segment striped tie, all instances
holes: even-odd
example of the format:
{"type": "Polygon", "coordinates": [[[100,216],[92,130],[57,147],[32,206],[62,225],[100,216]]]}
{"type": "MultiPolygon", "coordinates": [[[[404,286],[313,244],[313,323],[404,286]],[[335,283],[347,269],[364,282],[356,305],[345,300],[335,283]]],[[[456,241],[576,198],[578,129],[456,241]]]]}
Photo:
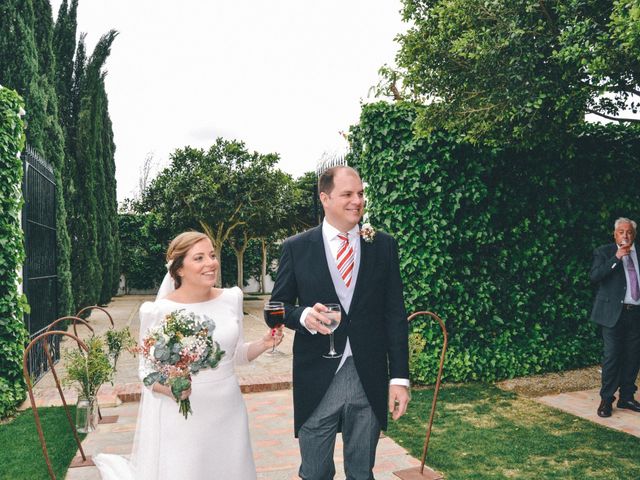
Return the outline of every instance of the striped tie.
{"type": "Polygon", "coordinates": [[[351,283],[354,264],[354,252],[348,240],[348,232],[343,234],[338,234],[338,237],[342,242],[339,248],[337,256],[337,268],[346,286],[349,287],[351,283]]]}

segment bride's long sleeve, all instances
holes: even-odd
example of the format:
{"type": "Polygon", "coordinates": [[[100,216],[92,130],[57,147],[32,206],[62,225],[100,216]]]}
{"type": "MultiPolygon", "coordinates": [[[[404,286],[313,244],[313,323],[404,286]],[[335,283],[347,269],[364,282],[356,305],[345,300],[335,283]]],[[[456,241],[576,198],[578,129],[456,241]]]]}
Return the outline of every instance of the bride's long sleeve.
{"type": "Polygon", "coordinates": [[[237,289],[238,305],[237,309],[238,315],[237,320],[239,328],[238,342],[237,342],[234,360],[236,366],[249,364],[248,353],[250,343],[244,341],[243,319],[244,321],[243,304],[243,291],[238,287],[234,287],[237,289]]]}

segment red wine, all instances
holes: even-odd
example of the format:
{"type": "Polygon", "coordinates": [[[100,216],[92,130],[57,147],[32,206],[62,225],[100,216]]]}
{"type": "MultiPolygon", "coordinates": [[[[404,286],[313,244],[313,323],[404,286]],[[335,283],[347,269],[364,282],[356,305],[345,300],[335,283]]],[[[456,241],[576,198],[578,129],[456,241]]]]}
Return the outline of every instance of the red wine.
{"type": "Polygon", "coordinates": [[[264,317],[267,324],[270,328],[275,328],[283,324],[284,322],[285,311],[284,308],[277,308],[279,309],[270,310],[264,309],[264,317]]]}

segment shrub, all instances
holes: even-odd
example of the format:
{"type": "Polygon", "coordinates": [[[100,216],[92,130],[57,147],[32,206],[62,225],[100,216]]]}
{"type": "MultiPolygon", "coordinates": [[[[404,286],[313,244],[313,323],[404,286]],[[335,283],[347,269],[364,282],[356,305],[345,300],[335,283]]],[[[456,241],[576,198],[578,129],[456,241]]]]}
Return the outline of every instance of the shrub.
{"type": "MultiPolygon", "coordinates": [[[[444,375],[450,381],[499,379],[586,366],[598,362],[602,347],[594,326],[588,322],[593,294],[588,275],[593,247],[611,241],[614,220],[619,216],[640,217],[637,186],[640,182],[640,143],[637,129],[612,125],[585,125],[565,142],[564,150],[518,150],[512,146],[490,149],[464,143],[456,133],[438,131],[424,137],[414,134],[414,122],[421,107],[405,103],[390,104],[381,102],[364,106],[359,124],[351,129],[349,163],[359,169],[365,183],[371,224],[392,233],[398,240],[407,311],[432,310],[445,320],[450,339],[444,375]]],[[[434,383],[439,362],[440,330],[422,320],[413,321],[411,330],[422,335],[428,344],[413,363],[414,382],[434,383]]]]}

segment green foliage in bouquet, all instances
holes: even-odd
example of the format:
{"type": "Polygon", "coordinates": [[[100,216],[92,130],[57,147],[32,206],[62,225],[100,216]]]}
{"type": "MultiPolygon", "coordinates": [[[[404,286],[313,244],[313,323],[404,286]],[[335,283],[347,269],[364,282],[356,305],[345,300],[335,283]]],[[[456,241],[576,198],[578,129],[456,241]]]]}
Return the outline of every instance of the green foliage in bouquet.
{"type": "Polygon", "coordinates": [[[95,398],[101,385],[112,380],[114,372],[114,369],[109,360],[109,353],[105,349],[105,343],[103,339],[99,337],[92,337],[85,342],[88,348],[87,353],[83,350],[74,348],[70,348],[65,352],[64,357],[66,368],[66,374],[62,382],[66,386],[72,385],[76,388],[80,396],[90,399],[95,398]]]}

